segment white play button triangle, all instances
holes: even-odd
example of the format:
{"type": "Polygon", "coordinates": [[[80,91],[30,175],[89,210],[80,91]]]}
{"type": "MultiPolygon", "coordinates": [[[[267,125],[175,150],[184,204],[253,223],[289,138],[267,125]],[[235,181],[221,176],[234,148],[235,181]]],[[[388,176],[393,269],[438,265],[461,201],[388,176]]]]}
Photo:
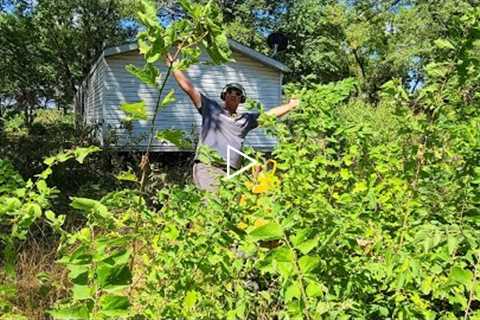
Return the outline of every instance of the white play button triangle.
{"type": "Polygon", "coordinates": [[[228,179],[233,178],[233,177],[238,175],[247,170],[256,164],[257,164],[257,161],[244,153],[228,145],[227,148],[227,174],[226,178],[228,179]],[[242,168],[241,168],[232,174],[231,175],[230,168],[230,155],[232,151],[237,153],[244,157],[250,161],[250,163],[242,168]]]}

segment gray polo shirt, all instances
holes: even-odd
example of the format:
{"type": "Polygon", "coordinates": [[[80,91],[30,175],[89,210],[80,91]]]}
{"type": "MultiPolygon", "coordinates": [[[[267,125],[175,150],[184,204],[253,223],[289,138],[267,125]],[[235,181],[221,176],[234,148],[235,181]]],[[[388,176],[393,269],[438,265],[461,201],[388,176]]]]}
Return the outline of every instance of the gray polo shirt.
{"type": "MultiPolygon", "coordinates": [[[[215,101],[201,94],[201,107],[199,111],[202,116],[202,123],[199,144],[204,144],[219,152],[225,161],[227,160],[227,146],[229,145],[237,150],[241,150],[243,146],[244,140],[248,132],[258,127],[258,121],[259,113],[244,113],[234,116],[230,116],[228,111],[215,101]]],[[[230,152],[231,167],[238,169],[240,166],[240,155],[235,152],[230,152]]]]}

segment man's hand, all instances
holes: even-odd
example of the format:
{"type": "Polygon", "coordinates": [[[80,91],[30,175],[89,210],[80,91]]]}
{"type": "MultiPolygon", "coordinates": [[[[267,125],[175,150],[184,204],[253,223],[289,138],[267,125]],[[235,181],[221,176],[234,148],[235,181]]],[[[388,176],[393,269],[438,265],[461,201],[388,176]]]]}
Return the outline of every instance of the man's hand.
{"type": "Polygon", "coordinates": [[[291,98],[288,103],[288,104],[291,108],[292,109],[299,105],[300,101],[300,99],[296,98],[291,98]]]}
{"type": "Polygon", "coordinates": [[[298,106],[300,102],[300,99],[296,98],[291,98],[288,103],[277,107],[273,108],[266,112],[266,114],[271,115],[273,115],[277,117],[280,117],[292,110],[294,108],[298,106]]]}
{"type": "Polygon", "coordinates": [[[174,61],[174,60],[170,53],[167,53],[165,60],[166,66],[170,67],[171,65],[174,61]]]}

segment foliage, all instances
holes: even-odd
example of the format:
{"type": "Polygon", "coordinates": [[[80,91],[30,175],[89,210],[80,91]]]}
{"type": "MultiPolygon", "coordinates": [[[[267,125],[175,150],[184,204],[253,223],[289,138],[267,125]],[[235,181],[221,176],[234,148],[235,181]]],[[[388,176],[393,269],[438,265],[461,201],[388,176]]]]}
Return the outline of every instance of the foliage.
{"type": "Polygon", "coordinates": [[[135,1],[124,0],[102,1],[85,1],[81,2],[69,0],[37,2],[33,1],[13,0],[1,5],[0,22],[0,53],[3,59],[0,63],[1,79],[0,100],[13,99],[16,110],[23,111],[28,127],[32,124],[36,110],[40,107],[53,102],[60,108],[70,109],[77,88],[88,75],[93,64],[105,47],[120,44],[131,38],[136,28],[129,20],[135,1]]]}
{"type": "MultiPolygon", "coordinates": [[[[190,187],[159,190],[158,198],[162,209],[154,213],[134,192],[127,190],[109,195],[99,202],[85,199],[74,199],[72,205],[86,212],[98,240],[93,244],[93,232],[83,229],[70,236],[80,247],[60,260],[66,262],[76,258],[79,249],[88,258],[100,250],[107,256],[129,257],[133,267],[119,286],[128,284],[129,288],[114,295],[130,298],[129,316],[142,315],[148,318],[253,318],[278,316],[284,318],[453,318],[475,313],[471,303],[477,300],[478,232],[478,158],[470,152],[478,147],[478,138],[470,140],[463,134],[444,140],[433,141],[422,147],[424,134],[439,126],[440,122],[425,121],[425,114],[414,114],[407,105],[398,104],[396,96],[387,89],[381,109],[371,108],[356,100],[347,102],[357,82],[350,80],[317,88],[303,92],[301,109],[290,117],[288,125],[277,124],[274,129],[281,141],[274,155],[278,162],[278,182],[257,192],[249,190],[247,177],[237,181],[227,180],[217,195],[201,194],[190,187]],[[458,153],[458,147],[466,144],[463,152],[458,153]]],[[[102,295],[111,295],[95,282],[88,282],[90,289],[100,293],[95,300],[90,290],[88,298],[102,311],[102,295]]],[[[478,115],[454,121],[456,128],[478,124],[478,115]]],[[[96,272],[95,261],[81,261],[89,272],[96,272]]],[[[73,290],[73,301],[82,301],[80,296],[73,290]]],[[[118,305],[122,312],[129,306],[126,302],[118,305]]]]}
{"type": "MultiPolygon", "coordinates": [[[[161,142],[168,142],[183,150],[192,148],[192,143],[183,131],[174,128],[161,130],[154,134],[158,112],[175,102],[175,93],[173,89],[163,96],[165,86],[172,72],[187,69],[190,65],[199,63],[202,49],[206,51],[212,63],[219,64],[229,62],[231,53],[225,33],[220,26],[221,18],[217,9],[212,0],[203,5],[186,0],[178,2],[183,12],[183,18],[173,22],[168,27],[164,27],[160,22],[157,16],[157,9],[154,3],[148,0],[142,0],[137,13],[138,20],[146,29],[138,34],[138,46],[140,53],[144,56],[146,64],[141,68],[129,64],[126,69],[144,83],[158,90],[158,97],[153,109],[147,141],[146,151],[141,163],[142,175],[140,182],[142,191],[145,185],[149,160],[149,152],[155,137],[161,142]],[[170,59],[167,71],[163,74],[155,63],[170,59]],[[170,55],[171,50],[176,52],[170,55]]],[[[127,120],[148,120],[145,102],[122,103],[121,108],[127,115],[127,120]]]]}
{"type": "MultiPolygon", "coordinates": [[[[149,318],[247,318],[278,317],[284,319],[353,318],[446,319],[478,317],[478,286],[480,255],[478,239],[479,163],[479,130],[478,96],[464,95],[476,82],[470,82],[478,73],[479,65],[470,38],[477,39],[478,11],[472,10],[462,18],[468,21],[461,33],[453,26],[447,38],[437,41],[438,49],[442,51],[427,69],[447,64],[445,72],[433,72],[417,96],[411,97],[397,80],[383,86],[380,104],[376,108],[355,97],[360,82],[354,79],[292,91],[302,97],[301,104],[285,123],[263,122],[278,137],[279,145],[273,154],[278,168],[270,177],[266,167],[261,179],[247,176],[224,181],[218,194],[201,193],[190,186],[160,189],[158,193],[159,211],[145,205],[139,194],[130,190],[114,193],[100,200],[74,199],[72,205],[88,213],[90,231],[83,229],[68,237],[76,249],[61,259],[64,264],[74,261],[79,249],[88,260],[81,262],[89,280],[78,285],[88,285],[87,296],[79,295],[80,287],[73,290],[72,303],[86,297],[90,302],[83,305],[97,316],[102,315],[104,296],[111,295],[93,274],[98,271],[96,263],[113,256],[122,261],[118,268],[129,267],[119,282],[115,298],[121,300],[116,311],[149,318]],[[455,54],[447,41],[457,43],[455,54]],[[100,259],[93,258],[100,249],[100,259]],[[263,187],[253,189],[259,182],[263,187]]],[[[109,285],[115,285],[117,278],[113,277],[109,285]]]]}
{"type": "Polygon", "coordinates": [[[1,167],[3,180],[2,191],[0,195],[1,211],[1,216],[0,225],[3,231],[0,238],[2,247],[4,248],[3,256],[5,260],[5,267],[9,272],[14,273],[13,266],[15,262],[15,256],[12,254],[16,239],[21,240],[25,240],[32,225],[38,223],[38,220],[42,219],[55,230],[59,231],[65,219],[64,215],[56,216],[54,212],[50,210],[52,200],[58,192],[56,188],[48,187],[46,180],[52,173],[52,166],[65,162],[70,159],[75,158],[79,163],[83,163],[86,156],[91,153],[99,151],[99,147],[89,147],[87,148],[78,148],[74,150],[70,150],[48,158],[44,162],[47,166],[45,170],[38,174],[35,181],[29,180],[26,182],[15,172],[12,165],[6,161],[2,161],[1,167]]]}
{"type": "Polygon", "coordinates": [[[423,84],[425,77],[424,68],[438,53],[433,41],[446,35],[448,27],[455,23],[462,27],[463,22],[456,22],[454,17],[461,16],[476,5],[469,0],[432,2],[403,0],[393,1],[340,1],[318,0],[279,1],[246,0],[222,2],[222,9],[226,23],[225,27],[230,37],[267,55],[271,55],[272,51],[266,48],[264,37],[271,32],[280,31],[289,38],[288,50],[276,54],[275,58],[287,64],[293,72],[286,74],[286,81],[300,82],[306,85],[340,80],[355,76],[358,80],[360,93],[372,103],[378,102],[382,85],[393,79],[400,79],[405,88],[414,91],[423,84]]]}
{"type": "Polygon", "coordinates": [[[50,52],[44,43],[38,42],[38,38],[32,36],[38,32],[38,28],[30,15],[21,15],[7,14],[2,12],[0,15],[0,33],[3,35],[0,38],[0,44],[2,59],[0,63],[2,88],[2,98],[6,99],[7,97],[14,98],[17,106],[18,111],[23,113],[28,127],[33,121],[35,108],[42,103],[41,99],[50,99],[53,95],[53,89],[52,84],[54,80],[53,69],[46,61],[48,59],[53,59],[50,52]]]}

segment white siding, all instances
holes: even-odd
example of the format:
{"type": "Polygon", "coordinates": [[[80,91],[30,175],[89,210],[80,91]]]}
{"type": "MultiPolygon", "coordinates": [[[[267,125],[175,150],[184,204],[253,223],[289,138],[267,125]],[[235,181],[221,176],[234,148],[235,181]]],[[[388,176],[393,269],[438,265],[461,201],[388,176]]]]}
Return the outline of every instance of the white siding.
{"type": "MultiPolygon", "coordinates": [[[[132,64],[142,68],[144,64],[143,57],[136,51],[107,57],[104,72],[104,119],[105,123],[118,139],[116,145],[139,150],[145,149],[146,139],[140,138],[148,134],[158,94],[156,90],[146,86],[125,70],[125,65],[132,64]],[[134,122],[133,137],[128,135],[127,131],[121,128],[121,121],[125,114],[119,109],[120,103],[140,101],[145,101],[150,119],[146,121],[134,122]]],[[[234,51],[233,57],[236,62],[220,66],[198,65],[192,66],[186,73],[198,89],[209,97],[215,98],[220,102],[219,94],[226,83],[231,82],[240,82],[245,88],[248,96],[261,102],[268,109],[281,103],[281,72],[234,51]]],[[[156,129],[177,128],[198,134],[201,124],[201,117],[186,94],[176,84],[175,80],[172,76],[168,81],[164,92],[167,93],[172,87],[176,91],[176,103],[169,106],[158,115],[155,123],[156,129]]],[[[262,128],[257,128],[249,133],[244,144],[263,150],[271,150],[275,142],[275,138],[267,136],[262,128]]],[[[160,151],[178,150],[172,145],[162,145],[155,140],[151,150],[160,151]]],[[[242,104],[239,108],[239,112],[246,112],[242,104]]],[[[166,72],[166,67],[162,65],[161,70],[166,72]]],[[[201,59],[206,61],[206,56],[201,59]]]]}
{"type": "Polygon", "coordinates": [[[102,126],[103,122],[104,90],[104,81],[106,62],[103,56],[101,56],[94,65],[88,77],[81,86],[81,94],[80,94],[83,105],[83,117],[85,124],[92,126],[96,126],[95,132],[99,140],[103,143],[103,130],[102,126]]]}

